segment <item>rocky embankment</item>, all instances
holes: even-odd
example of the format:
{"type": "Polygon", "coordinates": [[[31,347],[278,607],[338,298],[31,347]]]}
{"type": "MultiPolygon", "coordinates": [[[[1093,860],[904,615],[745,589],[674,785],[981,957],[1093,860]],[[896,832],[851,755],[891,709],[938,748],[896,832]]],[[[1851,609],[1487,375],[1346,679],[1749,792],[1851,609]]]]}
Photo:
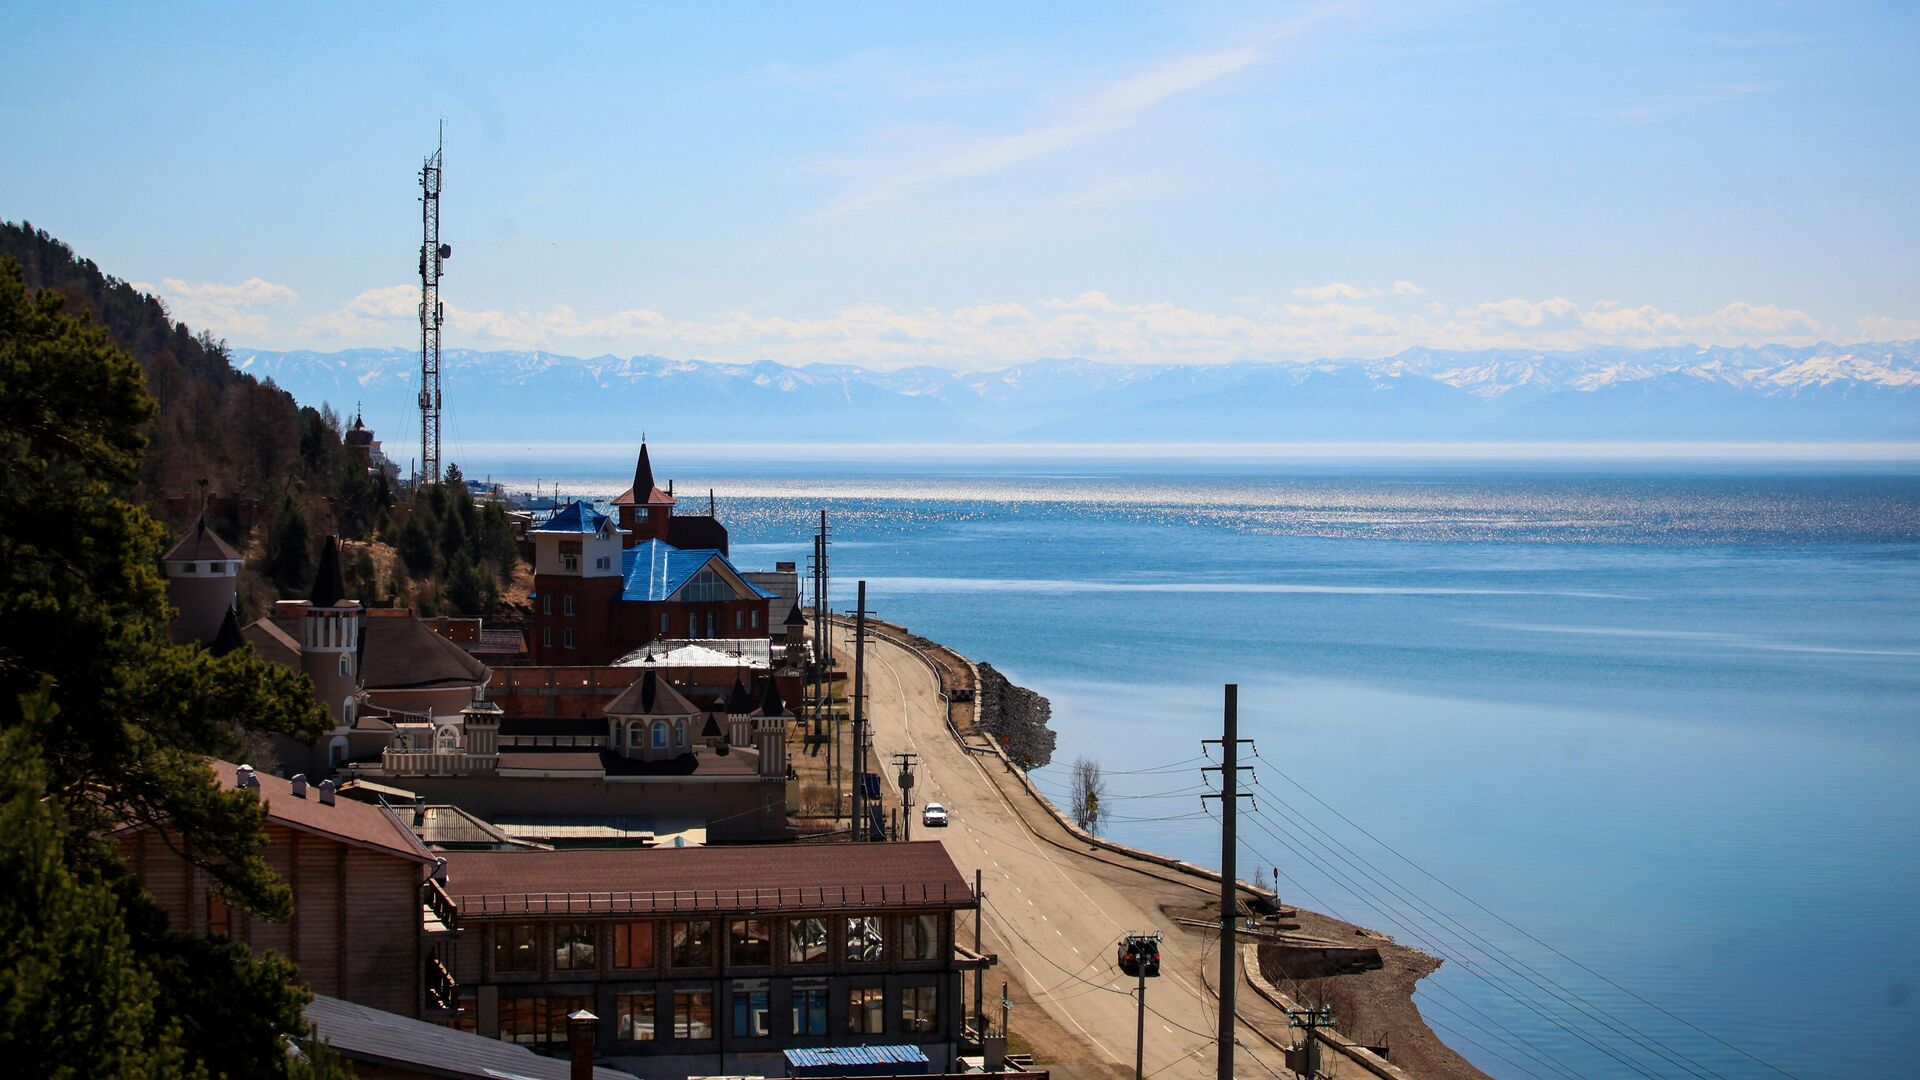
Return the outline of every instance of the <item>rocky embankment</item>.
{"type": "Polygon", "coordinates": [[[994,737],[1017,764],[1029,770],[1046,766],[1051,762],[1056,743],[1056,734],[1048,725],[1051,715],[1051,705],[1047,698],[1033,691],[1011,683],[987,662],[975,663],[980,678],[979,697],[981,726],[994,737]]]}

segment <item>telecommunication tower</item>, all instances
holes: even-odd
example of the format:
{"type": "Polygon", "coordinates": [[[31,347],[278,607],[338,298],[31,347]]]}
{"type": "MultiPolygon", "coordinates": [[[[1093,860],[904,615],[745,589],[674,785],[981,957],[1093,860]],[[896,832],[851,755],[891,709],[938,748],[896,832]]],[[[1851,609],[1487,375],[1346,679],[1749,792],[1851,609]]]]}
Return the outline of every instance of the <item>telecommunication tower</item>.
{"type": "Polygon", "coordinates": [[[451,246],[441,242],[439,236],[439,206],[442,182],[444,130],[442,125],[440,144],[432,156],[427,158],[420,172],[423,213],[423,241],[418,262],[423,291],[420,305],[421,341],[421,374],[418,398],[422,422],[420,483],[437,483],[441,478],[441,414],[440,349],[444,307],[439,298],[439,284],[444,262],[451,257],[451,246]]]}

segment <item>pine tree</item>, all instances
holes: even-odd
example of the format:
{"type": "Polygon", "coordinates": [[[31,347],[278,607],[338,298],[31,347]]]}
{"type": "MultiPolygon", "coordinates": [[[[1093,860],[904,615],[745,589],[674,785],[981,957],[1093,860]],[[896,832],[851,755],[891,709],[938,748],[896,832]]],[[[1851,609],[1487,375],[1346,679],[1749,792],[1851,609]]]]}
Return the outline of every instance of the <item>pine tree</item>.
{"type": "Polygon", "coordinates": [[[296,498],[289,492],[283,498],[267,536],[263,571],[285,596],[310,585],[314,571],[311,532],[304,511],[296,498]]]}

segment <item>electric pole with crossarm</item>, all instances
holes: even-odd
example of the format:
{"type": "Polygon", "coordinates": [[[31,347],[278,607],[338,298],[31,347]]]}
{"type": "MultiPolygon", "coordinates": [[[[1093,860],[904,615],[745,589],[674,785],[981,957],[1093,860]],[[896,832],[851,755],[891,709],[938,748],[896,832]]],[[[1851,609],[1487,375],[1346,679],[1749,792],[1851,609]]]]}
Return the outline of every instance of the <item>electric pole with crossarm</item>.
{"type": "Polygon", "coordinates": [[[1233,1080],[1235,1021],[1234,997],[1237,986],[1238,955],[1235,941],[1238,918],[1238,889],[1236,865],[1237,838],[1236,831],[1238,800],[1252,795],[1238,791],[1238,772],[1253,770],[1238,765],[1238,747],[1244,742],[1251,746],[1253,740],[1240,740],[1237,735],[1237,684],[1225,684],[1223,736],[1220,740],[1203,740],[1203,745],[1221,745],[1223,752],[1222,765],[1204,767],[1203,772],[1220,772],[1222,786],[1219,792],[1202,795],[1202,799],[1218,798],[1222,808],[1221,920],[1217,1057],[1217,1080],[1233,1080]]]}

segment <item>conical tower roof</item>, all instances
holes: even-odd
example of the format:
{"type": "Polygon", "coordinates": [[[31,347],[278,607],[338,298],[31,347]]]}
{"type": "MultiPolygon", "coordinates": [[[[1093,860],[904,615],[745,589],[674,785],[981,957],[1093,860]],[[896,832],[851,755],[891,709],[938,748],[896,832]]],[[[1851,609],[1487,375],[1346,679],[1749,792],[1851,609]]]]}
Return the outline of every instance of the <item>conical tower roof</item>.
{"type": "Polygon", "coordinates": [[[314,584],[310,592],[309,599],[313,607],[334,607],[347,597],[340,564],[338,537],[330,534],[325,540],[318,565],[314,584]]]}
{"type": "Polygon", "coordinates": [[[770,673],[766,680],[766,685],[760,711],[763,716],[773,717],[785,715],[787,710],[778,688],[777,681],[770,673]]]}
{"type": "Polygon", "coordinates": [[[727,702],[727,712],[731,715],[745,715],[751,712],[753,708],[752,699],[739,676],[737,675],[727,702]]]}
{"type": "Polygon", "coordinates": [[[230,605],[226,611],[221,625],[214,638],[208,645],[208,652],[215,657],[222,657],[246,645],[236,609],[230,605]]]}

